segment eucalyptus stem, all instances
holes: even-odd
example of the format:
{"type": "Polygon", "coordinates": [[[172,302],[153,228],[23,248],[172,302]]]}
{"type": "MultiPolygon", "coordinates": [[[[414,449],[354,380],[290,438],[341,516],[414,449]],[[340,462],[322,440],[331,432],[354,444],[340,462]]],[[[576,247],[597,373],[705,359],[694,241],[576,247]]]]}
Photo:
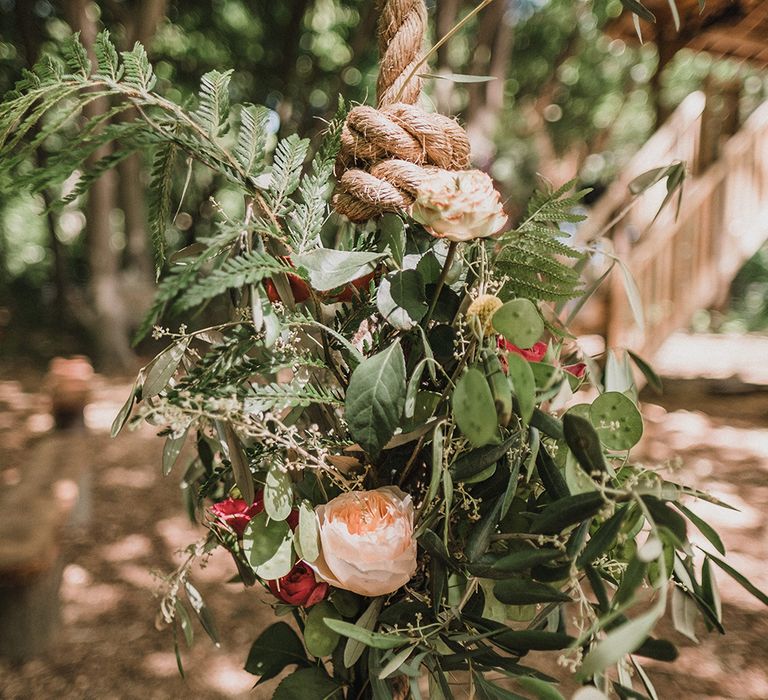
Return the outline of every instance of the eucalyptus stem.
{"type": "Polygon", "coordinates": [[[437,305],[440,294],[444,285],[450,269],[453,263],[458,245],[458,242],[454,241],[450,243],[443,267],[439,278],[438,279],[431,304],[423,322],[423,327],[426,328],[430,321],[437,305]]]}

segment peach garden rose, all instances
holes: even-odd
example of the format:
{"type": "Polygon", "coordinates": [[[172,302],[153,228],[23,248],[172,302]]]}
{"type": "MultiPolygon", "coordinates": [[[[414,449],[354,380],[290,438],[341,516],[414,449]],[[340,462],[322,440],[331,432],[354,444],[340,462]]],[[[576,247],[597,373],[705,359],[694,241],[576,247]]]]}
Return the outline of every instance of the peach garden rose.
{"type": "Polygon", "coordinates": [[[484,172],[477,170],[450,172],[438,172],[418,189],[417,196],[412,208],[412,217],[423,224],[432,235],[455,242],[465,242],[497,234],[507,221],[499,195],[490,177],[484,172]]]}
{"type": "Polygon", "coordinates": [[[389,486],[369,491],[344,493],[326,504],[317,506],[315,510],[318,520],[321,549],[320,556],[312,564],[319,577],[333,586],[371,597],[393,592],[408,582],[415,572],[417,547],[413,532],[413,505],[411,497],[396,487],[389,486]]]}

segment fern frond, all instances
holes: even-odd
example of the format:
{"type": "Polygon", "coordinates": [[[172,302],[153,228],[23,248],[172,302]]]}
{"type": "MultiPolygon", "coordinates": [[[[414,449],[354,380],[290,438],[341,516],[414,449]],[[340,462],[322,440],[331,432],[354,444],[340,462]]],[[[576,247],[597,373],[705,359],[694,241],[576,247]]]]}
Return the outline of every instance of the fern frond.
{"type": "Polygon", "coordinates": [[[268,276],[281,272],[297,274],[295,270],[283,262],[269,255],[256,252],[251,252],[242,256],[228,259],[218,268],[209,275],[190,285],[184,294],[174,305],[173,310],[177,312],[186,310],[200,305],[208,300],[217,296],[232,288],[239,288],[246,285],[259,283],[268,276]]]}
{"type": "Polygon", "coordinates": [[[157,151],[150,172],[148,208],[152,243],[156,269],[160,271],[165,259],[166,237],[166,230],[171,208],[172,178],[177,149],[175,143],[171,142],[162,145],[157,151]]]}
{"type": "Polygon", "coordinates": [[[285,384],[253,385],[244,402],[244,408],[247,413],[272,412],[300,406],[305,407],[313,404],[342,405],[343,401],[331,391],[308,384],[294,383],[285,384]]]}
{"type": "Polygon", "coordinates": [[[217,70],[213,70],[202,76],[199,92],[199,103],[197,111],[193,115],[198,122],[207,132],[211,138],[218,136],[226,124],[229,113],[229,97],[228,88],[231,77],[232,70],[228,70],[222,73],[217,70]]]}
{"type": "Polygon", "coordinates": [[[123,69],[120,64],[117,50],[110,38],[110,34],[108,30],[104,30],[97,35],[94,47],[94,52],[97,58],[97,63],[98,71],[95,77],[102,77],[116,82],[122,77],[123,69]]]}
{"type": "Polygon", "coordinates": [[[160,319],[167,305],[175,300],[192,282],[203,265],[210,259],[211,249],[200,255],[187,265],[182,265],[172,268],[170,272],[158,285],[152,305],[146,314],[135,334],[133,340],[134,345],[143,339],[160,319]]]}
{"type": "Polygon", "coordinates": [[[88,56],[87,51],[79,39],[80,33],[78,32],[71,36],[63,43],[62,52],[66,65],[72,76],[80,80],[85,80],[90,76],[91,70],[91,62],[88,56]]]}
{"type": "Polygon", "coordinates": [[[341,129],[345,120],[346,111],[344,103],[340,100],[339,108],[327,130],[321,146],[312,162],[310,173],[302,178],[299,193],[302,200],[288,216],[287,224],[297,252],[302,252],[317,246],[321,228],[327,214],[328,208],[325,194],[332,176],[335,162],[341,143],[341,129]]]}
{"type": "Polygon", "coordinates": [[[277,143],[268,192],[268,199],[274,213],[279,216],[285,214],[287,207],[287,198],[295,191],[299,184],[302,167],[309,147],[309,140],[299,138],[295,133],[277,143]]]}
{"type": "Polygon", "coordinates": [[[240,128],[235,149],[235,156],[248,176],[258,175],[264,168],[264,159],[266,150],[267,128],[269,112],[265,107],[249,105],[244,105],[241,110],[240,117],[240,128]]]}
{"type": "Polygon", "coordinates": [[[558,239],[564,236],[558,225],[565,222],[574,223],[585,218],[573,211],[588,189],[571,194],[576,181],[571,181],[557,189],[534,194],[529,204],[527,218],[518,228],[499,239],[502,246],[495,259],[495,267],[505,280],[501,293],[502,298],[513,296],[529,298],[533,300],[562,301],[577,297],[581,292],[580,276],[570,263],[563,262],[563,258],[580,259],[582,255],[558,239]]]}
{"type": "Polygon", "coordinates": [[[150,63],[145,49],[141,43],[136,42],[132,50],[121,52],[122,57],[125,69],[124,82],[128,85],[138,89],[143,92],[148,92],[154,87],[156,80],[153,69],[150,63]]]}

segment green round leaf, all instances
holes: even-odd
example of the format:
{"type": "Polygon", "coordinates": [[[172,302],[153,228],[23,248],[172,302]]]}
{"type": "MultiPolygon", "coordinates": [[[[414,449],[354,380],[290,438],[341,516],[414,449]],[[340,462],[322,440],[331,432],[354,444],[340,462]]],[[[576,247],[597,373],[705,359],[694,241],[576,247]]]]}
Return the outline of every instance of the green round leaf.
{"type": "Polygon", "coordinates": [[[608,449],[622,451],[630,450],[640,439],[643,433],[643,423],[641,414],[631,399],[619,392],[606,392],[597,398],[593,403],[590,410],[590,418],[602,442],[608,449]]]}
{"type": "Polygon", "coordinates": [[[293,500],[292,481],[289,474],[281,468],[277,462],[273,462],[266,476],[264,492],[264,508],[269,517],[279,521],[286,520],[291,513],[293,500]]]}
{"type": "Polygon", "coordinates": [[[278,551],[281,545],[288,537],[290,529],[286,521],[278,521],[271,519],[267,513],[263,511],[251,519],[243,535],[243,544],[247,560],[254,569],[270,560],[278,551]]]}
{"type": "Polygon", "coordinates": [[[340,635],[329,628],[324,622],[325,618],[341,619],[340,615],[330,603],[324,601],[313,606],[308,612],[304,632],[304,639],[307,650],[315,657],[323,657],[328,656],[333,652],[339,641],[340,635]]]}
{"type": "Polygon", "coordinates": [[[470,368],[459,380],[454,391],[452,401],[454,417],[458,426],[472,444],[476,447],[481,447],[489,443],[497,433],[497,418],[495,404],[489,387],[483,372],[476,368],[470,368]]]}
{"type": "Polygon", "coordinates": [[[492,318],[492,324],[495,330],[510,342],[521,348],[530,348],[538,341],[544,330],[544,324],[536,307],[530,300],[520,298],[507,302],[496,311],[492,318]]]}
{"type": "Polygon", "coordinates": [[[514,394],[516,398],[522,420],[527,424],[530,420],[535,407],[535,381],[533,372],[529,363],[522,357],[514,353],[509,353],[507,357],[508,367],[508,375],[512,388],[514,394]]]}

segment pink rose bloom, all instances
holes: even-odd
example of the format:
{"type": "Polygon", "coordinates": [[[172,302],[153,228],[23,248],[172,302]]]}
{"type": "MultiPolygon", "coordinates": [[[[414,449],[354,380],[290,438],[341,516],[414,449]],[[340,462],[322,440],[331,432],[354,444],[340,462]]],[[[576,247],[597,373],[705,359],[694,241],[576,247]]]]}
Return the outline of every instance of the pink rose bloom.
{"type": "Polygon", "coordinates": [[[263,494],[257,493],[253,504],[249,506],[244,499],[228,498],[213,505],[210,510],[218,520],[232,529],[238,536],[242,536],[248,524],[252,518],[263,511],[263,494]]]}
{"type": "Polygon", "coordinates": [[[297,563],[287,575],[279,579],[267,581],[270,591],[279,599],[289,604],[307,608],[323,600],[327,595],[329,588],[327,583],[317,581],[315,573],[309,565],[302,561],[297,563]]]}
{"type": "Polygon", "coordinates": [[[394,592],[410,580],[416,569],[416,541],[413,535],[413,505],[411,497],[396,487],[386,486],[375,490],[345,493],[316,508],[320,536],[321,554],[311,565],[320,578],[335,587],[372,597],[394,592]]]}

